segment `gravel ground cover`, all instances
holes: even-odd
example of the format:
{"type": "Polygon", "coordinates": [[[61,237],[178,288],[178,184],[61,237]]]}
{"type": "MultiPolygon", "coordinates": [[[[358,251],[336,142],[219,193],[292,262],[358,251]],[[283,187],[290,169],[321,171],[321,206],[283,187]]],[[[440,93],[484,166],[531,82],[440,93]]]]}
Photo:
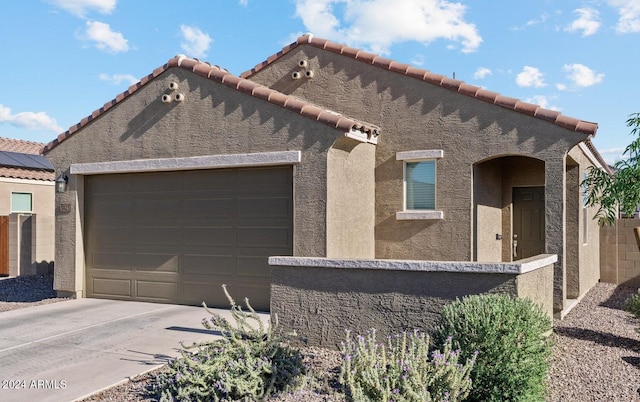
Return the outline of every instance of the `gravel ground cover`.
{"type": "MultiPolygon", "coordinates": [[[[640,334],[637,330],[640,326],[640,322],[621,309],[625,300],[638,289],[599,283],[586,295],[580,304],[573,309],[565,319],[554,323],[554,350],[549,382],[549,394],[547,401],[553,402],[580,401],[640,401],[640,334]]],[[[337,382],[340,360],[339,352],[317,348],[304,348],[305,361],[312,373],[305,390],[270,398],[267,402],[339,402],[344,401],[337,382]]],[[[0,312],[25,307],[61,301],[67,299],[56,299],[50,275],[9,279],[0,279],[0,312]]],[[[154,401],[145,395],[145,389],[151,385],[155,374],[160,368],[124,382],[87,398],[82,402],[133,401],[154,401]]]]}
{"type": "Polygon", "coordinates": [[[35,275],[33,276],[27,276],[12,278],[0,278],[0,312],[5,311],[34,306],[67,300],[66,298],[56,298],[56,293],[53,289],[53,275],[47,275],[41,276],[35,275]]]}

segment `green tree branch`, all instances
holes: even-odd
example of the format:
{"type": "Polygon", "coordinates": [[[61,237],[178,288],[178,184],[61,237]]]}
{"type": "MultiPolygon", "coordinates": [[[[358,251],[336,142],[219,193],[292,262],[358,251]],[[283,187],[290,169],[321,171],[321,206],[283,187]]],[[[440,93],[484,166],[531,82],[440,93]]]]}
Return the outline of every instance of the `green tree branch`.
{"type": "Polygon", "coordinates": [[[595,167],[589,167],[586,179],[582,182],[586,187],[586,205],[598,208],[595,218],[602,224],[613,224],[620,211],[631,216],[640,202],[640,113],[632,113],[626,121],[627,126],[632,128],[630,134],[637,137],[625,149],[623,154],[626,158],[615,163],[612,175],[605,171],[595,167]]]}

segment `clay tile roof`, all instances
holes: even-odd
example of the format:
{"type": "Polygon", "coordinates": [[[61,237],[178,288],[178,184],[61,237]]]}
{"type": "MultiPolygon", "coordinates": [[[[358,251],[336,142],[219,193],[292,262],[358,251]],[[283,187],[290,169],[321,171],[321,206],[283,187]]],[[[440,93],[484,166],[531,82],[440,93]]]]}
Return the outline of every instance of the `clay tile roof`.
{"type": "Polygon", "coordinates": [[[606,162],[599,152],[597,150],[592,142],[593,141],[588,140],[584,142],[587,147],[601,164],[605,171],[606,171],[611,175],[613,174],[613,170],[611,168],[606,162]]]}
{"type": "Polygon", "coordinates": [[[44,144],[38,142],[28,141],[23,140],[0,137],[0,151],[5,151],[35,155],[39,155],[44,145],[44,144]]]}
{"type": "Polygon", "coordinates": [[[55,180],[55,173],[51,171],[39,170],[35,170],[29,169],[0,166],[0,177],[8,178],[32,180],[53,181],[55,180]]]}
{"type": "MultiPolygon", "coordinates": [[[[26,168],[14,166],[8,166],[0,165],[0,177],[20,179],[40,180],[51,181],[55,181],[55,174],[52,170],[26,168]]],[[[44,145],[43,143],[0,137],[0,151],[4,151],[17,154],[40,155],[44,145]]]]}
{"type": "MultiPolygon", "coordinates": [[[[255,97],[261,99],[322,123],[336,129],[348,131],[353,130],[364,132],[370,136],[377,137],[379,133],[379,128],[371,124],[353,119],[320,107],[309,102],[291,95],[287,95],[250,80],[236,76],[221,68],[183,55],[178,55],[171,59],[164,65],[155,69],[149,76],[145,77],[138,83],[133,85],[100,108],[63,133],[59,134],[57,138],[44,146],[43,153],[47,152],[71,136],[76,132],[103,114],[109,109],[118,104],[152,80],[170,68],[177,67],[193,72],[199,75],[255,97]]],[[[281,55],[277,54],[274,59],[281,55]]]]}
{"type": "Polygon", "coordinates": [[[527,103],[479,88],[475,90],[471,86],[460,81],[450,79],[444,76],[432,73],[427,70],[420,69],[409,65],[387,60],[361,50],[334,43],[324,39],[317,38],[310,34],[300,36],[297,40],[263,62],[258,64],[252,69],[240,74],[244,78],[248,78],[263,69],[283,55],[302,45],[309,45],[358,60],[382,68],[428,82],[459,93],[493,104],[548,121],[566,129],[594,136],[598,127],[597,123],[583,121],[562,115],[558,112],[527,103]]]}

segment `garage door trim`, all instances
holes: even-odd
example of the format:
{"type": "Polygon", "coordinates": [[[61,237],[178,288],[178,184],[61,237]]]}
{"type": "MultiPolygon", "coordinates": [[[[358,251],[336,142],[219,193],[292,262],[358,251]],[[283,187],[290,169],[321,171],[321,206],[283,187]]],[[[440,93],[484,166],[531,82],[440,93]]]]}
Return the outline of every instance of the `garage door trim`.
{"type": "Polygon", "coordinates": [[[188,170],[210,169],[244,167],[275,166],[297,164],[301,162],[301,151],[280,151],[274,152],[210,155],[175,158],[148,159],[75,164],[70,165],[70,174],[85,175],[121,173],[131,173],[188,170]]]}

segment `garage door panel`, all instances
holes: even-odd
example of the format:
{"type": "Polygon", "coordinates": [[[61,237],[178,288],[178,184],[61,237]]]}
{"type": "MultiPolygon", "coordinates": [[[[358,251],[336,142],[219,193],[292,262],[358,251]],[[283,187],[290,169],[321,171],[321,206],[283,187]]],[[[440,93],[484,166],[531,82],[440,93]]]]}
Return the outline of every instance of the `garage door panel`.
{"type": "Polygon", "coordinates": [[[172,272],[179,273],[179,256],[174,254],[148,253],[136,253],[134,260],[134,269],[137,271],[162,272],[172,272]]]}
{"type": "Polygon", "coordinates": [[[92,278],[92,296],[109,296],[132,297],[132,281],[125,279],[92,278]]]}
{"type": "Polygon", "coordinates": [[[142,198],[144,199],[138,199],[135,204],[134,213],[137,217],[142,219],[147,218],[154,218],[163,217],[164,219],[173,218],[180,218],[182,214],[182,201],[174,198],[152,198],[148,199],[142,198]]]}
{"type": "MultiPolygon", "coordinates": [[[[265,287],[259,283],[241,283],[235,286],[233,295],[248,295],[249,302],[254,309],[258,311],[269,311],[270,295],[270,287],[265,287]]],[[[236,301],[241,302],[244,307],[244,300],[245,296],[237,297],[236,301]]]]}
{"type": "Polygon", "coordinates": [[[261,188],[260,194],[270,194],[270,190],[277,194],[281,194],[280,189],[288,189],[291,185],[291,176],[287,169],[257,169],[244,169],[244,174],[240,174],[238,177],[238,193],[241,194],[249,189],[249,193],[255,194],[256,192],[251,189],[261,188]]]}
{"type": "Polygon", "coordinates": [[[156,226],[154,227],[139,227],[135,229],[135,243],[141,245],[149,244],[167,246],[180,244],[179,230],[179,226],[163,226],[165,227],[156,226]]]}
{"type": "Polygon", "coordinates": [[[291,243],[291,231],[289,228],[273,227],[241,227],[237,229],[238,235],[238,247],[251,247],[284,248],[288,247],[291,243]]]}
{"type": "Polygon", "coordinates": [[[235,232],[231,226],[225,227],[191,227],[185,228],[185,237],[184,235],[185,242],[193,246],[198,245],[205,246],[209,245],[214,246],[233,246],[235,242],[235,232]]]}
{"type": "Polygon", "coordinates": [[[164,282],[154,281],[136,280],[136,297],[141,300],[154,301],[163,301],[170,302],[179,298],[179,285],[174,282],[164,282]]]}
{"type": "Polygon", "coordinates": [[[96,252],[89,254],[92,260],[89,262],[94,269],[101,269],[124,270],[131,270],[132,262],[134,257],[133,253],[113,252],[96,252]]]}
{"type": "MultiPolygon", "coordinates": [[[[185,304],[196,305],[200,305],[204,302],[210,307],[229,307],[229,303],[224,294],[222,287],[225,281],[221,280],[216,281],[203,282],[189,281],[183,281],[183,285],[182,283],[185,304]]],[[[227,285],[228,290],[230,285],[227,285]]]]}
{"type": "Polygon", "coordinates": [[[85,222],[86,234],[87,290],[88,296],[199,305],[204,300],[211,306],[229,307],[220,285],[225,283],[238,301],[247,296],[263,310],[269,308],[270,270],[267,260],[269,255],[291,255],[293,231],[292,167],[271,168],[250,168],[152,173],[139,173],[87,176],[85,180],[85,222]]]}
{"type": "Polygon", "coordinates": [[[184,203],[184,216],[189,217],[196,217],[200,218],[207,217],[228,217],[233,213],[234,205],[234,199],[228,197],[224,198],[214,197],[208,198],[198,198],[186,199],[184,203]]]}
{"type": "Polygon", "coordinates": [[[216,188],[218,193],[224,194],[225,193],[234,193],[237,185],[236,181],[237,175],[237,170],[231,169],[221,169],[212,174],[211,171],[194,171],[189,173],[184,180],[184,187],[186,191],[198,191],[206,189],[216,188]]]}
{"type": "Polygon", "coordinates": [[[135,192],[140,193],[157,193],[161,195],[165,195],[171,192],[178,194],[182,193],[184,186],[183,180],[181,180],[183,172],[164,172],[162,173],[149,173],[133,174],[129,176],[134,182],[135,192]]]}
{"type": "Polygon", "coordinates": [[[96,211],[100,211],[100,215],[93,217],[96,218],[102,218],[108,220],[109,218],[121,216],[123,214],[128,214],[133,207],[133,203],[130,199],[121,197],[99,197],[95,202],[94,206],[96,211]]]}
{"type": "Polygon", "coordinates": [[[182,260],[182,272],[186,274],[209,275],[236,275],[236,270],[235,263],[236,257],[232,255],[185,255],[182,260]]]}
{"type": "Polygon", "coordinates": [[[229,302],[224,293],[221,285],[225,284],[228,291],[237,304],[242,306],[245,311],[245,298],[248,298],[251,305],[255,310],[262,311],[269,311],[270,288],[259,282],[249,283],[227,282],[221,280],[204,283],[200,282],[184,282],[184,290],[185,300],[188,304],[199,305],[204,302],[210,307],[230,307],[229,302]]]}
{"type": "Polygon", "coordinates": [[[268,259],[263,256],[237,256],[237,272],[238,276],[252,277],[265,278],[270,278],[270,267],[268,264],[268,259]]]}
{"type": "Polygon", "coordinates": [[[278,198],[273,197],[269,198],[263,197],[256,197],[252,198],[239,198],[237,203],[238,207],[238,217],[243,218],[272,218],[274,217],[287,218],[291,216],[291,199],[282,197],[278,198]]]}
{"type": "Polygon", "coordinates": [[[110,196],[121,194],[129,194],[136,189],[135,182],[131,176],[125,177],[121,175],[103,175],[99,181],[94,181],[87,183],[86,190],[93,194],[107,194],[110,196]]]}
{"type": "Polygon", "coordinates": [[[126,247],[134,243],[136,236],[128,227],[122,226],[112,226],[108,227],[100,226],[92,226],[91,230],[90,241],[96,244],[100,244],[106,247],[113,245],[122,245],[126,247]]]}

